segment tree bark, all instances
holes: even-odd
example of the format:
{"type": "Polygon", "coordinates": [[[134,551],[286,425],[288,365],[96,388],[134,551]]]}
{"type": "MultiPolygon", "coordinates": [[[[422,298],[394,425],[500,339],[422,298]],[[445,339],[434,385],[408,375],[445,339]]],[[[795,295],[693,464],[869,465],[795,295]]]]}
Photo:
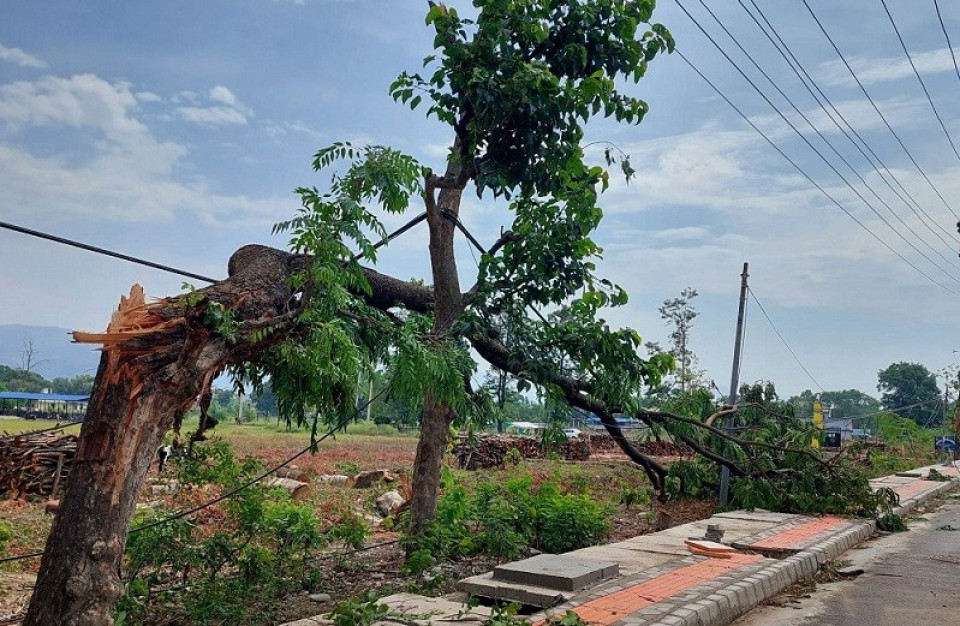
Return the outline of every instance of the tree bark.
{"type": "MultiPolygon", "coordinates": [[[[425,187],[425,197],[430,238],[429,247],[433,280],[434,304],[434,321],[431,334],[434,342],[447,342],[450,331],[463,312],[464,307],[454,252],[455,225],[449,217],[458,218],[463,184],[443,186],[435,201],[433,196],[438,179],[430,176],[425,187]]],[[[413,536],[420,534],[433,522],[436,513],[443,460],[449,440],[449,429],[455,417],[452,408],[431,398],[429,390],[424,390],[424,402],[421,421],[421,431],[413,469],[409,532],[413,536]]],[[[448,165],[444,181],[459,181],[463,169],[452,158],[448,165]]],[[[456,143],[453,152],[458,152],[456,143]]]]}
{"type": "Polygon", "coordinates": [[[124,299],[105,334],[74,333],[78,340],[105,344],[73,466],[47,543],[24,626],[107,626],[113,624],[112,607],[123,590],[120,573],[125,543],[139,491],[160,442],[178,414],[191,406],[208,380],[230,362],[248,360],[267,346],[251,342],[249,334],[288,315],[290,273],[302,263],[293,255],[260,246],[248,246],[235,253],[230,262],[231,278],[199,292],[193,305],[177,298],[146,305],[141,290],[124,299]],[[219,336],[204,324],[204,311],[214,301],[246,322],[232,338],[219,336]]]}

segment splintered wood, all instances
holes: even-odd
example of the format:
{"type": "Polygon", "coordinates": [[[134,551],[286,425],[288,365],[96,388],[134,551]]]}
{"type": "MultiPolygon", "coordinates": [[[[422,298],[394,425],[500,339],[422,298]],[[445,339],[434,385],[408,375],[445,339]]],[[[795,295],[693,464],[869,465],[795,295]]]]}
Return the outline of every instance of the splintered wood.
{"type": "Polygon", "coordinates": [[[16,435],[6,435],[0,438],[0,494],[7,498],[16,499],[31,495],[51,496],[59,485],[63,485],[71,467],[77,446],[77,435],[65,435],[58,431],[16,435]]]}
{"type": "Polygon", "coordinates": [[[119,307],[112,315],[110,322],[105,333],[93,333],[78,331],[73,332],[74,341],[81,343],[100,343],[107,349],[116,344],[134,337],[145,335],[161,330],[166,326],[174,322],[168,321],[153,313],[146,303],[143,288],[138,284],[134,284],[131,288],[129,297],[122,295],[119,307]]]}

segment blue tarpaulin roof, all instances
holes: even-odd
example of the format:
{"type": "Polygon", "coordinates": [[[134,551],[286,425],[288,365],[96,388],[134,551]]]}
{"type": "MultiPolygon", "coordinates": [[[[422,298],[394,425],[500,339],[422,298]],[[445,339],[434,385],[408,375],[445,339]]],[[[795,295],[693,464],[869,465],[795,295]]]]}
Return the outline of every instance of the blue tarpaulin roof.
{"type": "Polygon", "coordinates": [[[60,394],[48,394],[36,393],[14,392],[0,392],[0,400],[34,400],[45,401],[68,402],[81,402],[89,400],[90,395],[60,394]]]}

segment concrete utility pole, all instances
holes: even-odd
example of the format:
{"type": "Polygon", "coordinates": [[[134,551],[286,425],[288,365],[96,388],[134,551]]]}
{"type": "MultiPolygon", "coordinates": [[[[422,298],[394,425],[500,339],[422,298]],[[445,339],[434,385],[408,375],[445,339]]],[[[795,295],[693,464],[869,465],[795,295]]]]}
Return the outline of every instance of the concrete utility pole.
{"type": "MultiPolygon", "coordinates": [[[[731,377],[730,390],[727,403],[730,406],[736,406],[738,398],[738,391],[744,321],[746,305],[746,298],[748,286],[748,263],[744,262],[741,281],[739,307],[731,377]]],[[[730,472],[728,467],[722,465],[719,499],[720,506],[726,506],[729,498],[729,492],[730,472]]],[[[728,423],[725,418],[724,423],[728,423]]]]}

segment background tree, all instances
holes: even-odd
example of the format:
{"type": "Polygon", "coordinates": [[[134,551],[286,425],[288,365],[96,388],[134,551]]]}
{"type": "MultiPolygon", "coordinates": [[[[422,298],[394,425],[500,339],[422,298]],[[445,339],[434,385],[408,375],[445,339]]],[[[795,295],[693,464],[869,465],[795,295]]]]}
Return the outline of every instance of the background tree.
{"type": "Polygon", "coordinates": [[[33,370],[40,365],[49,362],[47,359],[40,359],[37,349],[32,339],[28,339],[23,343],[20,355],[20,369],[28,373],[33,373],[33,370]]]}
{"type": "MultiPolygon", "coordinates": [[[[697,358],[690,346],[690,335],[694,320],[700,314],[693,305],[693,300],[699,293],[691,287],[687,287],[681,293],[679,297],[665,300],[659,310],[661,316],[672,329],[669,335],[669,339],[671,347],[669,351],[674,358],[679,371],[676,375],[676,381],[680,388],[680,392],[684,393],[694,386],[702,386],[698,383],[703,373],[696,368],[697,358]]],[[[650,343],[648,349],[658,349],[657,344],[650,343]]]]}
{"type": "Polygon", "coordinates": [[[53,393],[82,395],[90,393],[93,387],[94,377],[88,374],[81,374],[70,378],[64,377],[57,377],[52,380],[50,384],[50,388],[53,393]]]}
{"type": "Polygon", "coordinates": [[[932,416],[942,415],[942,401],[935,375],[921,364],[902,362],[898,362],[891,365],[878,373],[878,389],[881,393],[881,401],[883,408],[909,418],[921,426],[930,425],[932,416]]]}
{"type": "Polygon", "coordinates": [[[807,418],[812,417],[812,406],[818,395],[825,411],[829,411],[831,418],[858,418],[874,415],[881,410],[881,404],[879,400],[859,390],[851,389],[816,393],[808,389],[795,396],[791,397],[789,401],[795,408],[798,417],[807,418]]]}
{"type": "Polygon", "coordinates": [[[49,387],[50,383],[39,374],[35,372],[30,372],[23,369],[0,365],[0,383],[6,391],[35,393],[39,393],[45,388],[49,387]]]}

